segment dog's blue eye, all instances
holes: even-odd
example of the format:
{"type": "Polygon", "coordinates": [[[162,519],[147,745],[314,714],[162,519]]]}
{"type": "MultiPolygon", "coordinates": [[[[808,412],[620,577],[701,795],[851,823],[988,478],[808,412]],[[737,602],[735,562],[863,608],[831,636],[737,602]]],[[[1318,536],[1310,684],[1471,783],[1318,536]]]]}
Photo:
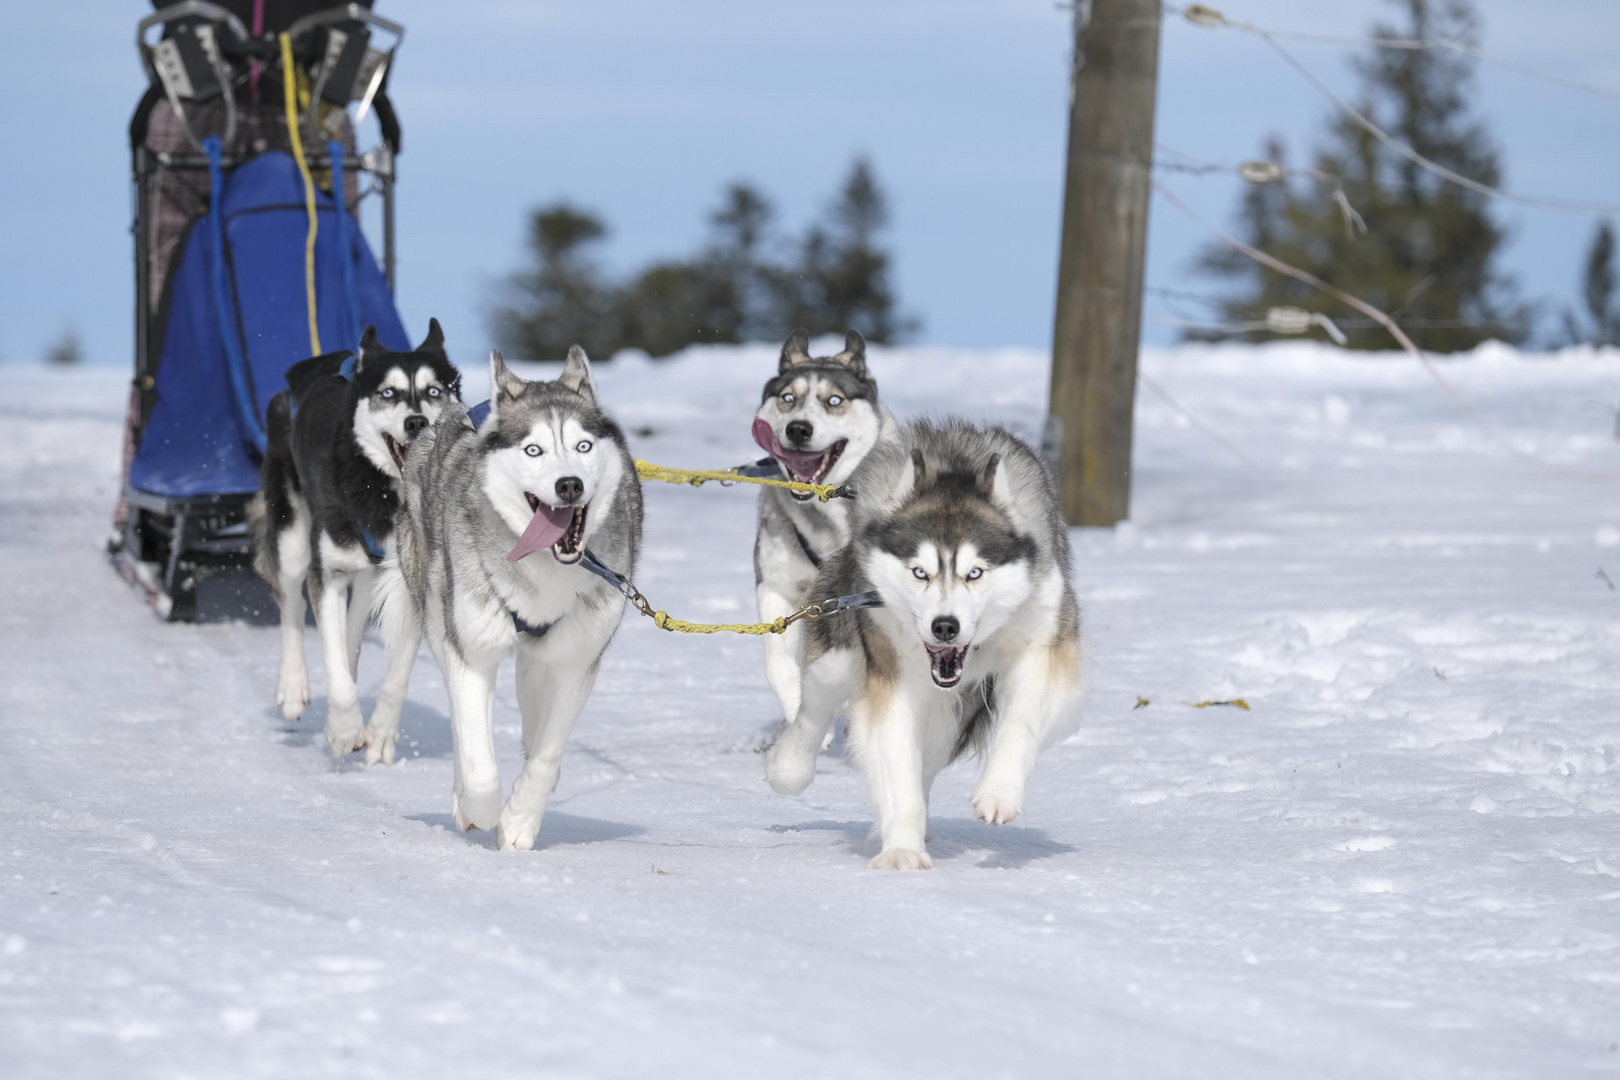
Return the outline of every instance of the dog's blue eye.
{"type": "Polygon", "coordinates": [[[429,397],[436,398],[440,396],[441,392],[438,387],[430,387],[427,392],[429,397]]]}
{"type": "Polygon", "coordinates": [[[531,457],[538,457],[541,453],[541,448],[535,444],[529,444],[524,448],[527,455],[531,457]]]}
{"type": "Polygon", "coordinates": [[[920,567],[914,567],[913,570],[914,577],[922,581],[927,581],[929,575],[920,567]]]}
{"type": "Polygon", "coordinates": [[[973,567],[966,576],[968,581],[976,580],[983,576],[983,569],[979,567],[973,567]]]}
{"type": "Polygon", "coordinates": [[[837,406],[842,404],[844,400],[840,395],[832,395],[827,400],[827,404],[830,406],[837,406]]]}
{"type": "Polygon", "coordinates": [[[395,396],[395,391],[391,388],[386,388],[381,391],[381,396],[386,399],[390,399],[395,396]]]}
{"type": "Polygon", "coordinates": [[[591,441],[587,440],[582,440],[577,444],[576,449],[579,453],[585,453],[590,451],[593,445],[591,441]]]}
{"type": "Polygon", "coordinates": [[[794,403],[796,399],[796,395],[791,392],[786,392],[781,395],[781,400],[786,404],[790,404],[794,403]]]}

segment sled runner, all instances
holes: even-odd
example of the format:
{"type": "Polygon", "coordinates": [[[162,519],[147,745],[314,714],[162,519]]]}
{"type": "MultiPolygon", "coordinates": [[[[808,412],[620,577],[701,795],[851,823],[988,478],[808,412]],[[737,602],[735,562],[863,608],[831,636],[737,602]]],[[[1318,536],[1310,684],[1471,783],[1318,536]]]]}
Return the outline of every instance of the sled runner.
{"type": "Polygon", "coordinates": [[[150,83],[129,125],[134,190],[135,360],[124,453],[124,480],[109,550],[125,578],[143,587],[162,617],[188,621],[211,612],[240,616],[274,608],[252,574],[246,507],[259,485],[267,407],[293,363],[325,351],[354,347],[364,327],[375,324],[380,342],[395,350],[411,349],[393,302],[395,161],[402,140],[386,87],[403,28],[370,12],[371,2],[335,5],[319,0],[188,0],[156,10],[138,23],[137,46],[150,83]],[[380,267],[360,226],[361,207],[373,197],[379,203],[383,258],[380,267]],[[356,129],[374,114],[381,141],[363,152],[356,149],[356,129]]]}

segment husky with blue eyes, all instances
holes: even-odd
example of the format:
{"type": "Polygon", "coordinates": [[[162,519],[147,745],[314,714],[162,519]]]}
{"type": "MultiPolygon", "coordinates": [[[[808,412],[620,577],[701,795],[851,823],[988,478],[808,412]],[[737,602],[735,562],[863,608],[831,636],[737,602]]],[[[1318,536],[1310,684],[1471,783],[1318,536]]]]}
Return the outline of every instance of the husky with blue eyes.
{"type": "MultiPolygon", "coordinates": [[[[598,405],[585,352],[575,345],[556,381],[527,381],[510,372],[498,351],[491,354],[491,396],[486,416],[453,403],[415,443],[405,464],[396,556],[387,563],[378,590],[378,607],[391,656],[414,655],[423,635],[441,667],[449,694],[454,749],[453,814],[461,829],[495,828],[499,847],[526,850],[534,845],[549,796],[557,783],[563,747],[594,685],[600,659],[620,623],[625,597],[583,563],[588,557],[627,576],[633,575],[640,546],[643,510],[640,483],[620,426],[598,405]],[[506,799],[495,759],[492,710],[496,671],[504,656],[515,655],[525,765],[506,799]]],[[[368,733],[370,750],[387,755],[397,738],[396,726],[368,733]]]]}
{"type": "Polygon", "coordinates": [[[839,707],[849,703],[848,744],[868,778],[882,844],[872,868],[925,869],[932,865],[924,843],[930,788],[938,772],[963,755],[982,751],[985,765],[971,799],[977,817],[994,826],[1013,821],[1023,810],[1025,784],[1039,753],[1074,730],[1081,671],[1080,612],[1072,584],[1070,543],[1053,480],[1037,453],[1000,428],[981,429],[955,420],[914,423],[873,449],[849,481],[858,494],[851,509],[850,542],[824,561],[806,597],[812,600],[875,592],[882,606],[802,623],[798,714],[780,731],[767,756],[767,780],[780,794],[800,794],[814,777],[816,755],[839,707]]]}
{"type": "MultiPolygon", "coordinates": [[[[373,326],[363,332],[356,355],[346,350],[303,360],[287,371],[288,388],[271,399],[267,411],[268,444],[261,470],[261,490],[249,507],[255,542],[255,567],[278,595],[283,643],[276,699],[288,721],[299,719],[310,698],[304,656],[305,586],[315,612],[324,661],[328,704],[325,734],[333,753],[341,756],[366,745],[355,677],[376,569],[391,542],[399,507],[401,472],[416,439],[460,393],[460,374],[447,358],[441,326],[433,319],[426,339],[414,351],[396,352],[380,344],[373,326]]],[[[380,691],[374,717],[396,726],[414,651],[390,661],[391,677],[380,691]]]]}

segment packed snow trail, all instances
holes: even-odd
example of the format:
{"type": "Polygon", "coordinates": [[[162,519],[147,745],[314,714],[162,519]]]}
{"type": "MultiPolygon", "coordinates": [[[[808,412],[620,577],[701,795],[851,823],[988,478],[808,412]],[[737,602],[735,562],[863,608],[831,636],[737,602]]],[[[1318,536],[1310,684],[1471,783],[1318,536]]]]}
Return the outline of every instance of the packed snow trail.
{"type": "MultiPolygon", "coordinates": [[[[430,656],[417,665],[394,768],[332,761],[320,737],[325,708],[316,640],[307,635],[314,699],[301,723],[286,724],[274,705],[277,635],[269,626],[161,624],[100,555],[115,490],[126,372],[11,368],[0,503],[0,1057],[6,1077],[333,1076],[1084,1077],[1552,1077],[1620,1074],[1620,592],[1620,533],[1620,484],[1583,481],[1512,455],[1459,414],[1411,361],[1288,346],[1149,353],[1145,369],[1177,401],[1261,466],[1251,468],[1150,393],[1139,402],[1132,522],[1074,534],[1089,660],[1080,734],[1042,757],[1020,820],[996,830],[971,819],[972,768],[949,770],[935,789],[931,873],[869,872],[871,814],[860,775],[835,743],[804,797],[773,796],[756,751],[778,721],[755,639],[676,637],[628,615],[573,739],[534,853],[494,853],[489,835],[453,829],[444,688],[430,656]],[[1188,704],[1238,698],[1252,711],[1188,704]]],[[[598,366],[599,392],[647,461],[707,469],[754,458],[748,423],[775,351],[737,347],[598,366]]],[[[1490,347],[1446,370],[1494,426],[1541,460],[1620,471],[1611,431],[1620,359],[1577,351],[1542,360],[1490,347]]],[[[657,604],[692,620],[751,621],[753,492],[647,485],[647,546],[637,585],[657,604]]],[[[956,411],[1036,432],[1046,393],[1041,355],[874,349],[870,365],[897,414],[956,411]]],[[[497,697],[504,781],[516,776],[519,726],[508,664],[497,697]]],[[[382,650],[366,645],[362,692],[381,681],[382,650]]],[[[484,383],[480,361],[464,355],[471,401],[484,383]]]]}

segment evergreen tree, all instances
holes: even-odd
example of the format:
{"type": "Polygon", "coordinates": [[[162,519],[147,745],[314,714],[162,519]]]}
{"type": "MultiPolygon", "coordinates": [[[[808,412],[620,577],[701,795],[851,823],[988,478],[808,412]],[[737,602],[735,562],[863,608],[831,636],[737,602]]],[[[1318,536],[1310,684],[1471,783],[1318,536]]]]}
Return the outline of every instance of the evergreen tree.
{"type": "Polygon", "coordinates": [[[534,360],[562,360],[571,345],[580,343],[590,355],[605,358],[620,348],[616,296],[585,249],[607,235],[604,223],[598,217],[562,202],[533,212],[530,223],[529,246],[535,266],[512,275],[507,285],[513,303],[496,309],[493,318],[496,339],[516,358],[534,360]]]}
{"type": "Polygon", "coordinates": [[[1616,269],[1614,264],[1615,248],[1615,234],[1612,225],[1605,221],[1596,228],[1584,265],[1582,293],[1590,326],[1583,327],[1573,313],[1565,311],[1564,320],[1566,337],[1570,343],[1590,343],[1596,345],[1620,345],[1620,312],[1615,306],[1616,269]]]}
{"type": "Polygon", "coordinates": [[[826,222],[810,227],[801,245],[799,265],[779,279],[782,325],[807,327],[812,333],[838,332],[856,326],[870,342],[895,342],[915,330],[917,321],[898,314],[889,276],[889,255],[879,247],[876,239],[888,220],[887,200],[868,161],[860,157],[854,162],[838,196],[828,209],[826,222]]]}
{"type": "MultiPolygon", "coordinates": [[[[1512,299],[1512,284],[1494,268],[1505,233],[1491,218],[1486,197],[1446,182],[1392,150],[1347,116],[1338,116],[1314,162],[1316,171],[1337,178],[1366,225],[1365,236],[1347,220],[1332,181],[1297,184],[1284,180],[1247,191],[1240,212],[1241,233],[1247,242],[1392,314],[1420,347],[1437,352],[1464,351],[1491,337],[1515,343],[1528,337],[1529,312],[1512,299]]],[[[1483,124],[1469,114],[1473,60],[1451,50],[1377,50],[1355,64],[1361,82],[1357,110],[1426,159],[1494,187],[1500,184],[1499,156],[1483,124]]],[[[1297,307],[1343,320],[1351,348],[1386,349],[1394,346],[1385,330],[1359,320],[1334,299],[1219,246],[1207,249],[1200,261],[1202,271],[1234,281],[1241,290],[1223,305],[1230,321],[1260,321],[1273,306],[1297,307]]],[[[1407,27],[1374,26],[1374,36],[1478,41],[1479,23],[1469,0],[1393,0],[1407,15],[1407,27]]]]}
{"type": "Polygon", "coordinates": [[[877,239],[887,219],[887,203],[869,163],[858,159],[823,222],[811,227],[799,243],[773,241],[774,210],[764,194],[745,182],[731,183],[710,218],[711,238],[693,258],[656,261],[618,285],[605,279],[587,249],[605,235],[605,225],[595,216],[561,203],[532,214],[529,246],[534,266],[509,278],[510,303],[492,313],[496,338],[518,358],[557,359],[576,341],[602,360],[622,348],[637,347],[658,358],[693,344],[777,340],[799,325],[818,333],[858,329],[872,342],[888,342],[913,329],[915,321],[898,316],[888,276],[890,258],[877,239]],[[773,246],[794,252],[797,262],[784,264],[766,257],[773,246]]]}

